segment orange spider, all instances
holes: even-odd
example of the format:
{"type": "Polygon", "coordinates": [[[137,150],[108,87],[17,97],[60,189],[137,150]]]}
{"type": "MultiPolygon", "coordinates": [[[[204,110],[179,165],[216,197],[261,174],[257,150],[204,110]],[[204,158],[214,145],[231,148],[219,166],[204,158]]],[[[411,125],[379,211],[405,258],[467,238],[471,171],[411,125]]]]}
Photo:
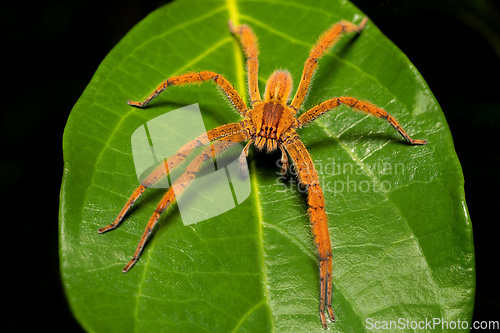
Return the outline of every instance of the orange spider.
{"type": "Polygon", "coordinates": [[[270,152],[280,149],[282,153],[283,172],[287,170],[289,155],[296,170],[300,182],[308,191],[308,213],[319,261],[320,291],[319,312],[323,328],[327,328],[325,306],[331,320],[335,321],[332,306],[332,254],[324,198],[313,162],[307,150],[295,131],[327,112],[342,104],[387,120],[410,144],[419,145],[426,144],[427,140],[416,140],[411,138],[391,115],[370,103],[349,97],[338,97],[327,100],[315,106],[296,118],[295,116],[306,96],[319,58],[338,40],[342,33],[362,32],[368,19],[364,18],[359,25],[344,21],[335,24],[320,37],[306,61],[297,92],[289,105],[288,103],[292,87],[292,78],[288,71],[278,70],[272,73],[266,84],[265,92],[262,100],[258,85],[258,56],[257,39],[251,28],[246,25],[235,26],[229,21],[229,28],[232,34],[238,36],[247,59],[248,83],[251,107],[247,107],[240,95],[222,75],[209,71],[184,74],[169,78],[157,87],[155,91],[142,102],[127,101],[129,105],[143,108],[169,86],[212,80],[219,86],[244,119],[236,123],[226,124],[211,130],[184,145],[177,154],[167,160],[150,174],[133,193],[114,222],[98,231],[104,233],[117,227],[129,209],[145,190],[179,165],[194,148],[214,142],[191,162],[184,173],[169,188],[152,215],[142,236],[133,257],[123,270],[124,274],[137,262],[145,244],[160,216],[176,199],[174,193],[178,195],[193,181],[204,162],[239,142],[248,141],[241,154],[241,159],[247,156],[250,144],[255,144],[259,150],[270,152]]]}

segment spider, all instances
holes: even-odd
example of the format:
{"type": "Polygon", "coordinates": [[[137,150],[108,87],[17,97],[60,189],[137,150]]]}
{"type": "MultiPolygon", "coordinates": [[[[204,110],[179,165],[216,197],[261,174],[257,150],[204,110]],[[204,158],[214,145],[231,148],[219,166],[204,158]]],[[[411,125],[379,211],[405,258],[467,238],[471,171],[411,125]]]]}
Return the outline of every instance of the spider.
{"type": "Polygon", "coordinates": [[[174,156],[158,167],[136,188],[113,223],[98,230],[100,234],[118,227],[129,209],[144,192],[148,188],[183,162],[194,148],[213,143],[188,165],[186,170],[165,193],[151,217],[130,262],[122,269],[125,274],[137,262],[146,243],[161,214],[176,201],[174,193],[178,195],[193,181],[204,162],[239,142],[248,141],[241,154],[240,159],[247,157],[250,145],[254,144],[260,150],[265,150],[270,153],[280,149],[283,168],[282,172],[286,172],[290,159],[297,172],[299,181],[307,191],[308,214],[319,263],[319,278],[320,282],[319,311],[322,327],[327,328],[325,309],[331,321],[335,320],[332,304],[332,253],[326,214],[324,197],[312,159],[296,131],[327,112],[341,105],[345,105],[386,120],[410,145],[425,145],[427,140],[417,140],[410,137],[393,117],[384,110],[368,102],[349,97],[335,97],[322,102],[296,117],[298,111],[303,103],[309,89],[318,61],[323,54],[336,43],[343,33],[360,33],[368,21],[364,17],[359,25],[344,21],[334,24],[319,39],[307,58],[297,91],[289,103],[292,89],[292,77],[287,70],[277,70],[272,73],[267,82],[263,98],[261,98],[258,85],[258,69],[259,65],[257,39],[251,28],[245,24],[236,26],[229,20],[229,31],[239,39],[246,58],[248,87],[251,107],[249,108],[234,87],[220,74],[210,71],[204,71],[184,74],[168,78],[162,83],[142,102],[128,101],[129,106],[144,107],[148,104],[169,86],[203,82],[213,80],[224,93],[243,118],[242,121],[223,125],[211,130],[186,144],[174,156]]]}

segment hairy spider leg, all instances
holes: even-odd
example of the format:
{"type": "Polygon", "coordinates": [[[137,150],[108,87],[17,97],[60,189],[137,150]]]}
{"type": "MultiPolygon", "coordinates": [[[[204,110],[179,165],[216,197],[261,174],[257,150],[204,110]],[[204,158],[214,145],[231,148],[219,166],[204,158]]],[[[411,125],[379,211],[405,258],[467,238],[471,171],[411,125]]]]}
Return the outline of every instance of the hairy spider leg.
{"type": "Polygon", "coordinates": [[[147,187],[142,184],[140,184],[134,191],[123,208],[122,209],[114,221],[114,222],[104,227],[99,229],[98,232],[100,234],[110,231],[118,227],[121,223],[124,217],[128,211],[132,206],[140,197],[144,192],[146,188],[147,187]]]}
{"type": "Polygon", "coordinates": [[[188,73],[169,78],[162,83],[142,102],[138,102],[129,100],[127,103],[132,106],[139,107],[144,107],[148,104],[168,87],[170,86],[187,84],[192,83],[197,83],[212,80],[220,87],[227,97],[243,117],[247,111],[247,106],[239,94],[231,84],[220,74],[210,71],[202,71],[200,72],[188,73]]]}
{"type": "Polygon", "coordinates": [[[145,189],[155,184],[170,172],[174,170],[178,166],[184,162],[186,157],[196,148],[207,144],[212,141],[226,137],[232,134],[242,132],[244,127],[239,123],[232,123],[223,125],[209,131],[205,134],[201,135],[195,139],[190,141],[180,148],[178,152],[174,155],[165,160],[165,163],[160,165],[154,169],[134,191],[121,211],[113,223],[98,230],[98,233],[104,233],[113,229],[117,228],[130,208],[143,193],[145,189]]]}
{"type": "Polygon", "coordinates": [[[132,258],[124,268],[123,273],[128,272],[138,260],[150,235],[158,220],[160,215],[172,204],[176,201],[176,197],[182,194],[187,187],[193,182],[204,163],[206,161],[220,154],[230,147],[248,138],[244,133],[237,133],[223,138],[218,141],[213,142],[211,147],[208,147],[189,164],[186,170],[172,185],[167,191],[156,208],[149,221],[132,258]]]}
{"type": "Polygon", "coordinates": [[[297,135],[288,138],[284,143],[284,146],[291,158],[292,162],[296,169],[299,180],[302,185],[306,187],[308,194],[307,204],[309,205],[308,212],[315,244],[317,249],[319,265],[320,287],[320,302],[319,311],[323,329],[327,328],[325,313],[325,304],[331,321],[335,321],[332,305],[332,253],[326,213],[325,210],[325,202],[322,190],[320,186],[318,176],[311,158],[305,146],[299,139],[297,135]]]}
{"type": "Polygon", "coordinates": [[[363,18],[360,24],[356,25],[350,22],[344,21],[335,24],[319,38],[318,42],[312,49],[308,58],[305,63],[303,72],[299,86],[293,99],[290,106],[296,110],[299,109],[307,95],[310,84],[317,65],[318,59],[330,48],[337,42],[343,33],[361,32],[364,28],[367,22],[367,18],[363,18]]]}
{"type": "Polygon", "coordinates": [[[412,139],[404,130],[396,120],[396,119],[384,110],[368,102],[362,101],[349,97],[336,97],[338,98],[333,98],[321,103],[307,111],[298,118],[299,128],[317,118],[323,114],[333,109],[342,104],[344,104],[350,107],[367,113],[375,116],[379,118],[386,119],[399,133],[402,136],[411,144],[416,145],[420,145],[427,144],[427,140],[412,139]]]}
{"type": "Polygon", "coordinates": [[[256,102],[260,102],[261,98],[258,85],[258,70],[259,66],[257,37],[249,26],[245,24],[235,27],[231,20],[228,24],[231,33],[239,37],[240,43],[247,59],[247,72],[248,86],[251,103],[252,106],[256,102]]]}

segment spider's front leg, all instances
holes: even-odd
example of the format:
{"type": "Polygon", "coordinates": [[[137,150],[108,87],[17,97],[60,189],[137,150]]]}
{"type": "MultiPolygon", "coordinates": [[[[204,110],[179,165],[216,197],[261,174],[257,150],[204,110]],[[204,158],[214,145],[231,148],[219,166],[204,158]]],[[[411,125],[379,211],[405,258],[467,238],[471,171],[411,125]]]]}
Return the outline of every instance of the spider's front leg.
{"type": "Polygon", "coordinates": [[[246,105],[240,95],[230,83],[221,75],[217,73],[209,71],[204,71],[200,72],[183,74],[169,78],[162,83],[142,102],[130,101],[126,102],[130,105],[138,107],[144,107],[148,104],[168,87],[170,86],[201,82],[212,80],[219,86],[240,114],[244,116],[247,110],[246,105]]]}
{"type": "Polygon", "coordinates": [[[308,58],[305,63],[302,76],[298,88],[290,106],[296,110],[298,110],[302,104],[306,96],[319,59],[321,58],[323,54],[337,42],[343,33],[351,33],[355,32],[358,33],[362,31],[367,23],[367,19],[364,17],[360,24],[356,25],[350,22],[344,21],[335,24],[319,38],[318,42],[312,49],[308,58]]]}
{"type": "Polygon", "coordinates": [[[304,144],[297,137],[293,137],[284,142],[284,147],[290,156],[294,165],[298,171],[297,175],[301,184],[307,188],[308,194],[307,204],[309,205],[308,212],[313,235],[318,254],[320,282],[320,302],[319,311],[323,329],[327,328],[325,312],[325,306],[331,321],[335,321],[332,305],[332,253],[323,193],[319,183],[318,177],[312,160],[304,144]]]}
{"type": "Polygon", "coordinates": [[[258,70],[259,66],[258,55],[257,38],[250,27],[245,24],[237,26],[233,25],[232,21],[229,21],[228,23],[231,33],[239,37],[243,50],[247,59],[247,72],[248,86],[250,97],[251,102],[252,106],[255,102],[260,102],[261,100],[258,84],[258,70]]]}

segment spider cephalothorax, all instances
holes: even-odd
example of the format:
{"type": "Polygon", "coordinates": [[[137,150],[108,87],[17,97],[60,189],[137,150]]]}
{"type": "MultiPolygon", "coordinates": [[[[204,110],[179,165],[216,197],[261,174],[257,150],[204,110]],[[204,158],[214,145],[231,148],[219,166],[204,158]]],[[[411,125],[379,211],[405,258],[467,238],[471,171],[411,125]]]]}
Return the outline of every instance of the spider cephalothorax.
{"type": "Polygon", "coordinates": [[[282,143],[287,134],[295,133],[293,128],[297,126],[297,121],[294,117],[296,111],[286,104],[292,88],[292,79],[290,74],[286,71],[279,70],[274,72],[270,77],[267,83],[263,101],[254,103],[252,109],[248,113],[255,131],[250,133],[258,149],[265,149],[269,152],[276,150],[278,145],[282,143]]]}
{"type": "Polygon", "coordinates": [[[212,146],[207,148],[190,163],[184,172],[167,191],[151,217],[132,259],[122,271],[127,272],[138,260],[145,244],[160,216],[175,200],[175,195],[179,195],[195,178],[204,161],[220,153],[239,142],[248,141],[241,155],[245,157],[252,142],[259,149],[271,152],[280,149],[282,154],[281,162],[285,171],[288,165],[288,156],[292,161],[300,182],[307,190],[308,213],[318,255],[320,283],[320,304],[319,309],[322,326],[327,329],[325,309],[333,322],[334,318],[332,306],[332,253],[323,194],[313,162],[306,148],[295,131],[318,117],[342,104],[386,120],[411,144],[427,144],[426,140],[413,140],[392,116],[385,111],[368,102],[349,97],[338,97],[327,100],[304,112],[296,119],[296,114],[305,99],[319,58],[338,40],[342,33],[361,32],[368,21],[364,18],[359,25],[344,21],[335,24],[323,34],[311,51],[304,68],[296,93],[292,100],[288,103],[292,88],[292,79],[289,72],[282,70],[275,71],[268,79],[263,99],[260,96],[258,84],[258,57],[257,40],[252,30],[246,25],[235,26],[229,21],[230,32],[239,37],[247,59],[248,85],[251,105],[249,109],[238,93],[222,75],[208,71],[184,74],[169,78],[159,85],[151,95],[142,102],[128,101],[131,106],[144,107],[169,86],[213,80],[225,94],[244,119],[240,122],[223,125],[207,132],[184,145],[175,156],[165,160],[165,165],[160,165],[139,185],[113,223],[99,230],[100,234],[118,227],[129,209],[145,190],[185,161],[186,156],[195,148],[212,142],[212,146]]]}

